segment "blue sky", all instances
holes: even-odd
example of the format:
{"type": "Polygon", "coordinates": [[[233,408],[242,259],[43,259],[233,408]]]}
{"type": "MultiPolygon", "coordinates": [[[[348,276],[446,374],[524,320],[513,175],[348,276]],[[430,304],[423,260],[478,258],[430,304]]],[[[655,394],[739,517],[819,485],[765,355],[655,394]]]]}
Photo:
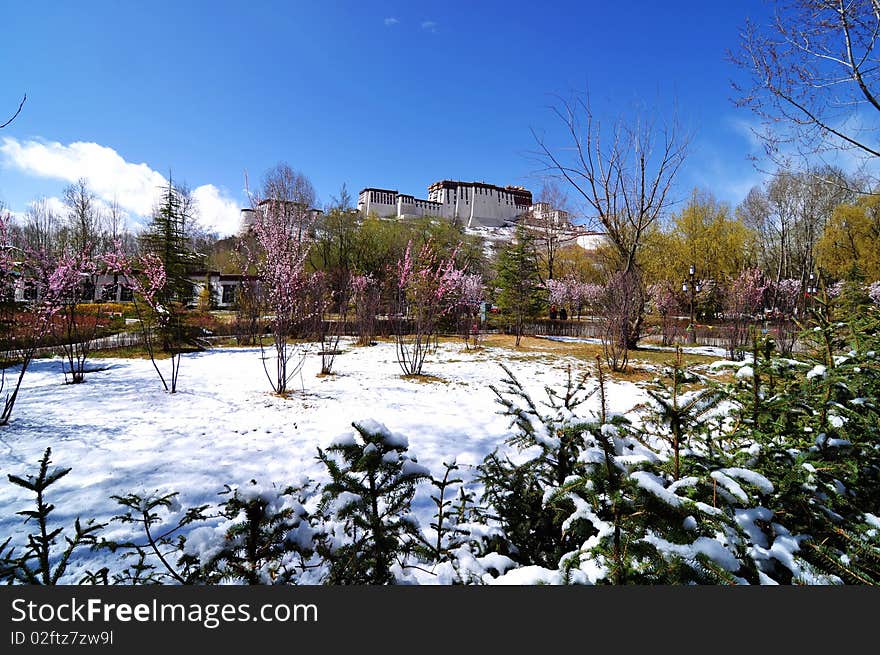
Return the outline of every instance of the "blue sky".
{"type": "Polygon", "coordinates": [[[310,176],[323,203],[329,201],[344,182],[353,193],[365,186],[384,186],[423,196],[429,183],[442,178],[471,179],[539,188],[531,129],[545,132],[550,142],[565,145],[548,105],[561,96],[589,89],[599,116],[610,123],[619,111],[641,105],[662,118],[676,105],[679,118],[693,134],[692,148],[676,189],[682,198],[696,185],[735,205],[761,177],[747,157],[757,151],[747,129],[755,117],[731,104],[731,80],[739,73],[724,59],[746,17],[764,17],[768,6],[759,0],[712,2],[669,2],[293,2],[19,2],[4,8],[4,37],[0,42],[0,116],[5,119],[26,91],[28,99],[18,120],[0,132],[0,200],[19,213],[37,196],[58,197],[68,181],[84,174],[106,202],[115,197],[134,217],[147,211],[154,188],[170,173],[198,191],[203,221],[227,232],[234,223],[236,208],[245,203],[245,171],[254,185],[269,166],[283,160],[310,176]]]}

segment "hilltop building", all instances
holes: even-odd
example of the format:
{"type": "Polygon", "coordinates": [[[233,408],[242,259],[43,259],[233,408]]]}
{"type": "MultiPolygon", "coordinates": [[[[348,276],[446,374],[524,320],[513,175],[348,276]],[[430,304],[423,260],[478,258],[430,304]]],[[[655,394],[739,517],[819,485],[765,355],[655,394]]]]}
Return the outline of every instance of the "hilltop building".
{"type": "Polygon", "coordinates": [[[492,227],[502,227],[515,223],[519,216],[528,211],[532,205],[532,195],[530,191],[520,186],[501,187],[483,182],[469,182],[442,180],[429,185],[427,199],[418,199],[413,196],[400,193],[396,190],[377,188],[364,188],[358,195],[358,209],[364,216],[373,213],[381,217],[409,218],[427,216],[435,216],[458,222],[469,228],[492,227]]]}
{"type": "MultiPolygon", "coordinates": [[[[250,208],[241,208],[241,217],[240,234],[243,235],[251,230],[256,220],[256,214],[273,201],[267,200],[260,201],[257,205],[256,209],[250,208]]],[[[305,223],[309,224],[314,223],[324,211],[306,206],[305,204],[291,201],[278,201],[284,206],[289,207],[290,212],[302,213],[305,223]]]]}
{"type": "MultiPolygon", "coordinates": [[[[521,186],[498,186],[484,182],[441,180],[430,185],[425,200],[392,189],[369,187],[362,189],[358,196],[357,211],[363,216],[374,214],[382,218],[399,219],[426,217],[436,217],[459,223],[471,232],[480,235],[489,243],[501,244],[510,240],[513,236],[515,226],[522,221],[527,226],[548,230],[561,245],[579,245],[588,251],[596,249],[606,238],[604,234],[587,231],[574,225],[570,213],[545,202],[533,203],[532,192],[521,186]]],[[[252,227],[258,213],[268,201],[263,200],[255,209],[246,208],[241,210],[241,235],[246,234],[252,227]]],[[[306,224],[313,224],[322,214],[321,210],[290,202],[291,210],[302,213],[306,224]]]]}

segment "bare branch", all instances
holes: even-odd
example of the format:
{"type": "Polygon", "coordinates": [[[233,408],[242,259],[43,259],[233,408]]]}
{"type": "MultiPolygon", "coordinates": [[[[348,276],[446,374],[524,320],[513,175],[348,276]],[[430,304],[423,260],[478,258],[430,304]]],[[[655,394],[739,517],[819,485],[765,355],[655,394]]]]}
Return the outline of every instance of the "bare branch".
{"type": "Polygon", "coordinates": [[[734,103],[751,109],[763,120],[765,130],[759,133],[770,159],[779,162],[781,144],[793,144],[810,166],[815,164],[814,156],[823,152],[845,149],[861,153],[866,160],[880,157],[880,149],[871,120],[854,125],[852,119],[858,117],[854,112],[863,107],[880,112],[880,58],[875,47],[880,36],[880,2],[876,0],[774,0],[774,19],[763,28],[748,21],[741,35],[739,52],[728,55],[730,59],[749,75],[750,83],[744,86],[733,84],[738,96],[734,103]]]}
{"type": "Polygon", "coordinates": [[[1,129],[7,126],[15,120],[22,110],[24,104],[28,96],[25,94],[22,99],[15,113],[7,121],[0,125],[0,129],[1,129]]]}

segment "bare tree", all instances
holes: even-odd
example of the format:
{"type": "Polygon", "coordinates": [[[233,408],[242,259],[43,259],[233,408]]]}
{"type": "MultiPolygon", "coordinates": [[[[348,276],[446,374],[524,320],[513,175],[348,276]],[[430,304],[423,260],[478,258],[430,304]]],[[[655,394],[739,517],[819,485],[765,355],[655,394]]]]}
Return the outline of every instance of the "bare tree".
{"type": "Polygon", "coordinates": [[[539,149],[538,156],[548,172],[552,172],[571,186],[583,199],[612,244],[617,271],[633,277],[621,289],[637,292],[636,307],[625,335],[628,348],[636,347],[644,314],[645,295],[637,258],[643,243],[645,232],[666,212],[673,182],[686,156],[689,138],[680,131],[675,121],[658,127],[653,119],[638,115],[618,118],[609,130],[594,116],[588,95],[559,103],[551,109],[565,127],[568,143],[567,148],[553,148],[533,130],[539,149]]]}
{"type": "Polygon", "coordinates": [[[315,197],[313,185],[303,174],[295,171],[287,164],[279,164],[267,173],[258,197],[250,197],[255,217],[250,233],[242,241],[242,246],[247,252],[247,268],[255,270],[262,300],[269,315],[267,326],[271,333],[273,355],[267,355],[262,336],[259,341],[265,371],[275,394],[286,394],[291,380],[302,368],[309,350],[308,345],[291,343],[291,338],[305,336],[312,312],[307,301],[307,278],[304,265],[312,241],[310,232],[314,218],[311,208],[315,197]],[[274,371],[270,371],[270,363],[273,359],[274,371]]]}
{"type": "Polygon", "coordinates": [[[80,178],[77,182],[66,187],[63,193],[64,203],[68,210],[67,223],[68,239],[76,250],[84,250],[89,244],[94,245],[99,233],[100,216],[97,204],[97,198],[84,178],[80,178]]]}
{"type": "Polygon", "coordinates": [[[643,309],[645,302],[645,294],[641,280],[634,270],[629,271],[619,271],[611,276],[605,288],[602,304],[603,349],[607,364],[615,371],[625,371],[627,366],[629,357],[629,330],[635,318],[643,309]]]}
{"type": "Polygon", "coordinates": [[[32,250],[38,252],[50,253],[59,246],[59,234],[61,227],[60,219],[46,198],[40,198],[32,203],[25,212],[23,230],[24,243],[32,250]]]}
{"type": "Polygon", "coordinates": [[[816,245],[835,207],[843,203],[854,201],[855,195],[847,190],[851,185],[846,175],[838,169],[824,167],[797,172],[779,170],[762,186],[753,188],[737,210],[739,218],[757,233],[760,247],[760,264],[765,273],[777,284],[784,279],[799,279],[804,287],[810,273],[815,271],[816,245]]]}
{"type": "Polygon", "coordinates": [[[0,125],[0,129],[4,128],[13,122],[18,116],[21,112],[24,104],[28,96],[25,94],[22,99],[15,113],[7,120],[0,125]]]}
{"type": "Polygon", "coordinates": [[[290,227],[292,236],[297,243],[308,245],[311,230],[317,217],[314,208],[316,200],[316,192],[310,180],[302,173],[295,170],[285,163],[279,163],[265,174],[261,190],[261,197],[257,204],[258,210],[273,212],[279,220],[290,227]]]}
{"type": "Polygon", "coordinates": [[[738,52],[730,54],[731,60],[748,73],[748,83],[733,85],[738,94],[736,105],[751,108],[763,122],[758,134],[763,140],[766,152],[775,162],[783,161],[788,150],[810,159],[829,151],[850,150],[869,160],[880,158],[880,143],[877,138],[875,112],[880,110],[880,60],[875,45],[880,34],[880,0],[775,0],[772,20],[766,26],[747,22],[742,33],[738,52]],[[866,121],[862,109],[870,112],[866,121]]]}
{"type": "Polygon", "coordinates": [[[108,209],[104,217],[104,231],[111,242],[115,242],[119,240],[126,229],[126,215],[120,206],[117,198],[114,197],[113,201],[109,204],[108,209]]]}

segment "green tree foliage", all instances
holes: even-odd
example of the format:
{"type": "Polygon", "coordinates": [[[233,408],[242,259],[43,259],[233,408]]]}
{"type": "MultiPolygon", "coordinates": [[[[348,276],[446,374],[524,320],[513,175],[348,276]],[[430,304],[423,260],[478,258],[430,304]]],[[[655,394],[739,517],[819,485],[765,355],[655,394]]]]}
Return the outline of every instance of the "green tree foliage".
{"type": "Polygon", "coordinates": [[[681,349],[677,348],[675,361],[664,369],[662,377],[653,381],[653,388],[648,388],[647,392],[655,404],[655,410],[651,420],[652,425],[666,434],[672,448],[673,456],[672,476],[674,480],[679,480],[682,474],[680,463],[681,452],[690,446],[686,442],[686,437],[690,434],[696,433],[721,399],[721,395],[705,377],[698,376],[687,370],[683,364],[681,349]],[[699,383],[696,389],[686,387],[699,383]]]}
{"type": "Polygon", "coordinates": [[[588,251],[578,245],[561,245],[557,251],[555,259],[556,278],[574,280],[585,283],[602,283],[606,276],[603,270],[602,263],[594,252],[588,251]]]}
{"type": "Polygon", "coordinates": [[[646,235],[644,248],[640,261],[647,282],[685,279],[690,265],[694,265],[699,276],[704,279],[724,280],[735,276],[755,260],[755,233],[732,215],[729,206],[719,202],[710,194],[695,190],[684,208],[673,216],[668,226],[652,230],[646,235]]]}
{"type": "Polygon", "coordinates": [[[442,478],[432,478],[431,483],[435,490],[430,496],[435,508],[433,519],[429,526],[433,534],[427,534],[423,531],[415,534],[418,541],[415,552],[428,562],[442,562],[454,559],[454,551],[468,541],[469,532],[460,526],[473,516],[472,495],[465,491],[463,478],[457,476],[461,466],[454,462],[444,462],[444,474],[442,478]]]}
{"type": "Polygon", "coordinates": [[[539,315],[546,304],[542,288],[537,256],[532,235],[521,226],[517,228],[515,239],[501,251],[497,266],[496,286],[499,290],[497,297],[497,304],[514,329],[517,347],[520,343],[525,322],[539,315]]]}
{"type": "Polygon", "coordinates": [[[228,500],[210,512],[207,505],[182,511],[174,494],[130,494],[115,498],[126,510],[113,521],[137,527],[139,536],[122,543],[96,542],[98,526],[77,522],[66,547],[55,547],[62,530],[48,526],[53,509],[44,492],[69,469],[50,471],[48,450],[35,476],[9,476],[10,483],[37,493],[36,510],[18,513],[36,526],[22,547],[22,530],[0,545],[0,579],[33,584],[61,583],[84,545],[100,545],[135,559],[120,571],[102,570],[85,575],[84,582],[121,584],[226,582],[273,583],[385,584],[400,581],[416,570],[446,583],[481,583],[518,567],[515,579],[598,584],[877,584],[880,577],[880,310],[816,300],[800,340],[804,349],[781,358],[771,337],[753,337],[750,362],[718,361],[712,368],[736,367],[732,381],[715,384],[685,368],[679,356],[650,387],[651,401],[624,416],[609,413],[606,377],[599,357],[594,377],[570,375],[564,389],[547,388],[543,404],[507,369],[493,392],[511,426],[511,439],[477,466],[476,495],[467,491],[466,475],[452,462],[438,479],[407,454],[407,440],[374,422],[355,424],[355,434],[343,436],[319,454],[330,480],[316,489],[308,483],[279,490],[251,484],[228,490],[228,500]],[[434,519],[422,527],[410,511],[420,490],[432,497],[434,519]],[[320,498],[317,511],[306,510],[312,498],[320,498]]]}
{"type": "Polygon", "coordinates": [[[50,528],[50,516],[56,507],[47,500],[45,492],[48,488],[72,470],[68,468],[49,468],[51,461],[51,448],[47,448],[39,463],[38,474],[22,477],[10,474],[6,476],[11,484],[35,493],[35,509],[19,511],[17,514],[36,524],[37,530],[27,535],[27,543],[21,553],[17,553],[9,537],[0,546],[0,582],[42,585],[59,585],[73,554],[84,547],[90,547],[96,543],[96,533],[105,526],[90,520],[83,525],[78,517],[74,521],[73,537],[64,535],[64,527],[50,528]],[[58,542],[63,535],[65,544],[59,547],[58,542]]]}
{"type": "Polygon", "coordinates": [[[391,432],[379,423],[353,423],[357,436],[338,440],[326,450],[319,449],[318,459],[326,466],[330,481],[324,486],[321,511],[341,524],[341,535],[331,534],[321,547],[321,552],[330,562],[329,583],[334,584],[387,584],[395,581],[392,569],[397,557],[411,550],[415,544],[417,528],[409,512],[417,481],[429,477],[429,472],[407,454],[408,443],[405,437],[391,432]]]}
{"type": "Polygon", "coordinates": [[[374,215],[363,218],[359,227],[355,245],[353,260],[353,270],[365,275],[373,275],[374,279],[384,281],[386,280],[388,268],[401,258],[409,241],[409,235],[394,221],[382,219],[374,215]]]}
{"type": "Polygon", "coordinates": [[[502,409],[501,413],[509,418],[515,431],[508,444],[520,450],[535,449],[538,453],[519,465],[497,451],[487,456],[479,467],[479,480],[484,486],[484,516],[500,522],[509,545],[501,552],[515,555],[520,562],[555,568],[563,554],[576,547],[577,532],[566,529],[565,520],[574,507],[567,502],[551,508],[545,506],[545,490],[562,485],[573,475],[583,471],[583,466],[578,457],[584,445],[584,425],[568,420],[574,411],[594,394],[597,389],[587,389],[587,375],[576,377],[568,370],[567,386],[562,393],[546,387],[547,400],[540,405],[535,403],[511,370],[502,364],[504,374],[499,387],[491,386],[502,409]]]}
{"type": "MultiPolygon", "coordinates": [[[[516,429],[513,443],[539,450],[540,454],[519,466],[493,452],[480,467],[491,517],[500,521],[505,536],[495,547],[520,562],[559,570],[562,581],[623,584],[713,583],[758,580],[754,562],[745,556],[746,546],[734,518],[734,509],[720,507],[714,496],[715,481],[707,471],[677,480],[666,471],[666,457],[646,445],[649,436],[622,417],[607,414],[604,373],[598,367],[600,410],[589,418],[580,418],[571,411],[585,400],[583,378],[573,385],[571,380],[562,394],[548,389],[550,412],[543,414],[512,375],[507,379],[508,391],[502,402],[516,429]],[[726,533],[726,546],[715,540],[717,533],[726,533]]],[[[661,416],[655,424],[664,425],[661,416]]]]}
{"type": "MultiPolygon", "coordinates": [[[[265,487],[253,481],[235,489],[227,487],[225,493],[229,495],[220,508],[224,521],[213,532],[222,532],[222,539],[199,559],[189,560],[199,564],[199,579],[212,584],[244,582],[251,585],[274,584],[291,584],[296,573],[300,573],[313,552],[315,532],[311,526],[309,513],[304,506],[311,493],[307,486],[288,487],[280,491],[271,487],[265,487]]],[[[190,546],[189,553],[190,558],[194,549],[190,546]]]]}
{"type": "Polygon", "coordinates": [[[776,357],[773,341],[757,341],[753,350],[754,363],[730,392],[737,408],[732,413],[735,427],[729,438],[748,446],[748,457],[742,457],[748,466],[773,481],[773,492],[765,499],[767,507],[774,509],[778,520],[793,535],[800,535],[802,567],[774,577],[781,582],[804,582],[823,576],[829,580],[853,581],[863,563],[870,570],[869,554],[857,552],[865,544],[876,546],[876,529],[864,524],[880,513],[880,458],[876,436],[880,431],[880,409],[876,400],[880,391],[880,362],[877,355],[880,344],[880,319],[875,308],[860,316],[837,315],[833,306],[820,306],[802,337],[812,354],[800,361],[776,357]],[[829,557],[837,562],[829,567],[829,557]]]}
{"type": "Polygon", "coordinates": [[[880,280],[880,195],[866,196],[855,203],[840,205],[834,211],[817,246],[819,267],[825,272],[838,279],[846,279],[855,276],[862,276],[869,281],[880,280]]]}
{"type": "Polygon", "coordinates": [[[182,191],[169,180],[168,186],[163,189],[161,200],[154,210],[150,223],[140,238],[142,252],[153,254],[160,259],[164,267],[167,283],[161,293],[161,302],[168,307],[177,302],[186,306],[194,301],[192,284],[187,277],[201,264],[201,257],[190,248],[190,240],[187,234],[187,225],[193,218],[187,213],[189,204],[182,191]]]}
{"type": "Polygon", "coordinates": [[[344,184],[338,198],[334,198],[332,205],[318,218],[315,228],[315,240],[310,250],[309,261],[312,268],[330,274],[330,286],[335,290],[341,290],[346,283],[355,265],[357,240],[361,225],[361,218],[359,212],[351,207],[351,197],[344,184]]]}
{"type": "Polygon", "coordinates": [[[181,553],[186,540],[181,533],[184,528],[206,518],[207,504],[181,511],[177,493],[132,493],[111,497],[123,508],[123,512],[112,519],[122,525],[135,525],[143,536],[135,535],[131,540],[121,541],[104,539],[97,545],[112,552],[121,552],[124,560],[134,562],[120,571],[111,574],[108,568],[88,572],[86,580],[92,583],[115,584],[193,584],[200,579],[200,571],[181,553]],[[174,521],[168,518],[179,512],[178,520],[174,521]],[[176,562],[171,555],[180,554],[176,562]]]}

